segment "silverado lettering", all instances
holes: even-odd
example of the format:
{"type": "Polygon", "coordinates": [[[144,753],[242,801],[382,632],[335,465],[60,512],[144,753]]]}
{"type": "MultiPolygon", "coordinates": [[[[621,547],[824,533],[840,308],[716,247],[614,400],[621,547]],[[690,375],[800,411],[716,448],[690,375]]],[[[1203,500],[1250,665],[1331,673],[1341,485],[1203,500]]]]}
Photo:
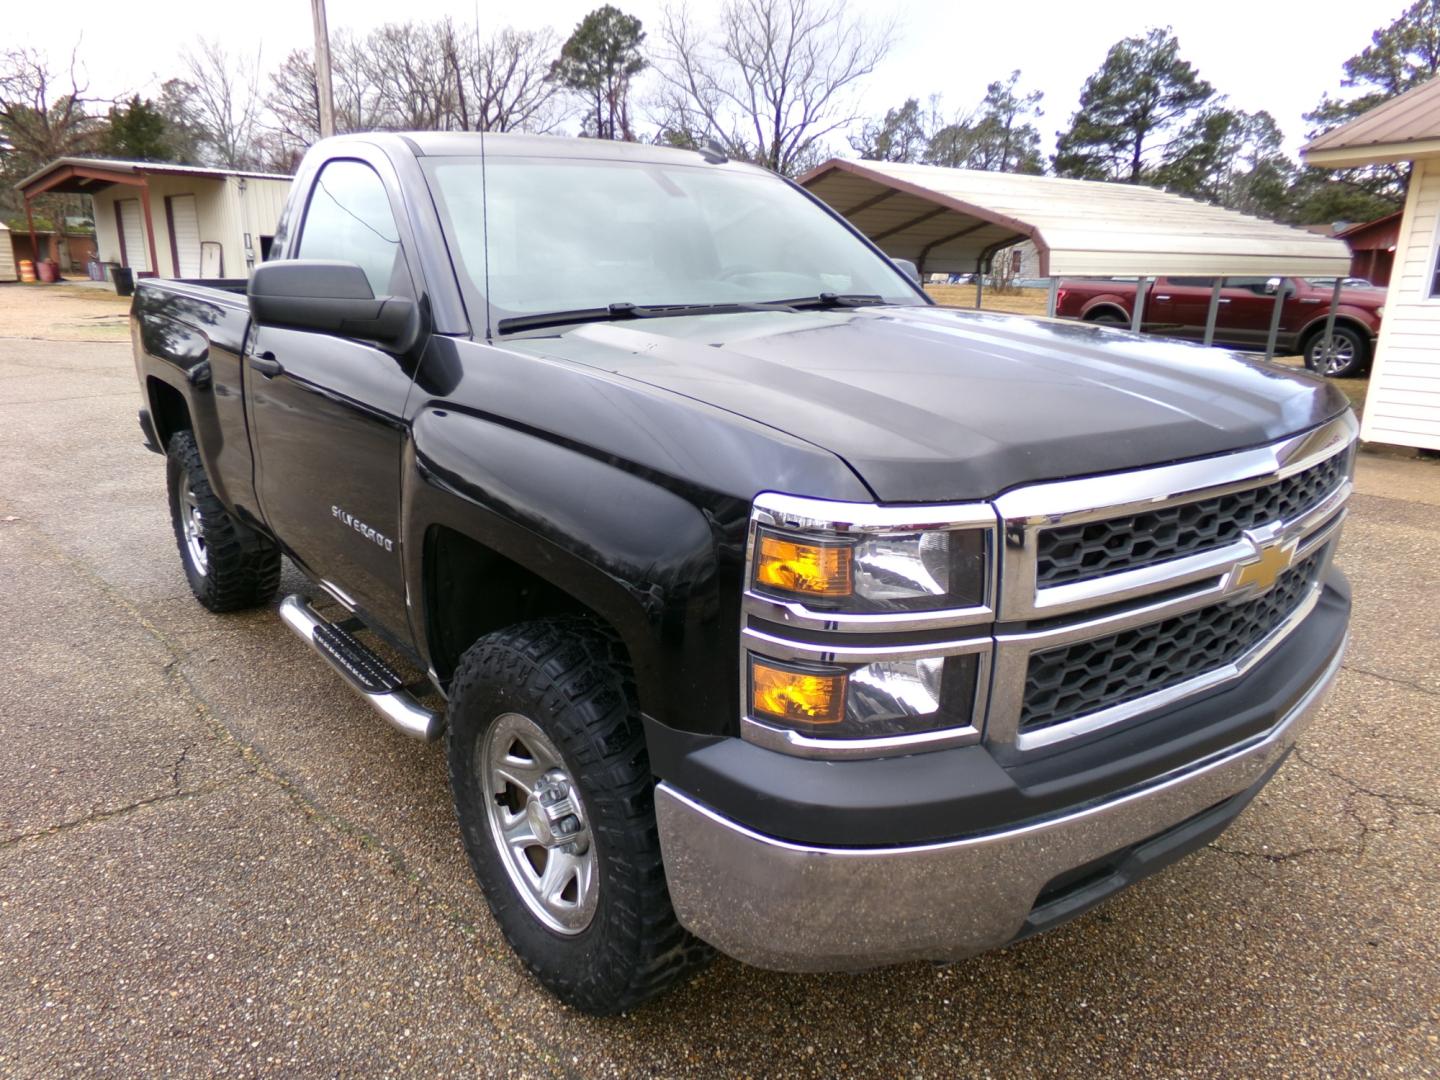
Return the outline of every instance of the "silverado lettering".
{"type": "Polygon", "coordinates": [[[336,506],[331,506],[332,515],[367,539],[382,547],[388,552],[393,550],[393,540],[385,536],[347,512],[336,506]]]}

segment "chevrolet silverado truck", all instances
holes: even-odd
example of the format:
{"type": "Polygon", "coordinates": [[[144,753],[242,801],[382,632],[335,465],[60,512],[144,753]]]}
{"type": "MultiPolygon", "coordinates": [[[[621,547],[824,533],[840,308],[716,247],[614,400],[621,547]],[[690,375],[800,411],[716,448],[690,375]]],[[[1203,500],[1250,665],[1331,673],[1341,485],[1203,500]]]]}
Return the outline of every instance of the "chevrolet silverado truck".
{"type": "Polygon", "coordinates": [[[918,959],[952,961],[1050,929],[1217,836],[1279,768],[1336,675],[1347,634],[1349,589],[1332,562],[1350,489],[1356,425],[1343,394],[1322,379],[1210,349],[1077,324],[941,309],[845,219],[789,181],[722,155],[593,140],[435,133],[349,136],[319,142],[302,162],[270,254],[247,281],[140,281],[131,318],[146,442],[166,459],[170,511],[183,570],[198,601],[216,613],[272,603],[284,555],[312,585],[279,601],[278,616],[400,732],[444,743],[460,838],[498,924],[528,968],[562,1000],[595,1014],[628,1010],[680,980],[718,950],[753,965],[789,971],[853,970],[918,959]]]}
{"type": "MultiPolygon", "coordinates": [[[[1326,351],[1325,333],[1335,278],[1316,281],[1294,277],[1226,277],[1221,281],[1213,341],[1238,349],[1265,349],[1277,294],[1283,291],[1276,343],[1281,352],[1303,356],[1307,367],[1333,377],[1361,376],[1369,370],[1383,315],[1386,291],[1372,286],[1361,288],[1342,283],[1331,345],[1326,351]]],[[[1144,331],[1196,341],[1203,339],[1215,278],[1203,277],[1159,277],[1148,284],[1142,317],[1144,331]]],[[[1074,279],[1058,283],[1056,315],[1101,324],[1130,326],[1133,318],[1136,281],[1116,279],[1074,279]]]]}

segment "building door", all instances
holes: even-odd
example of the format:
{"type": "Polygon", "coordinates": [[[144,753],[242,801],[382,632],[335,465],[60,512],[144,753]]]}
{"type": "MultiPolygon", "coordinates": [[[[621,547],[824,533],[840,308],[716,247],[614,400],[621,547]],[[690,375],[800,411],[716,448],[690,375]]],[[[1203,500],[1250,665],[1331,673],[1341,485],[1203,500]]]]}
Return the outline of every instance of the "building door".
{"type": "Polygon", "coordinates": [[[115,201],[122,264],[139,273],[148,272],[152,269],[149,265],[147,254],[148,243],[144,231],[140,202],[138,199],[123,199],[115,201]]]}
{"type": "Polygon", "coordinates": [[[194,195],[177,195],[167,197],[166,203],[171,234],[172,254],[174,258],[176,276],[181,278],[192,279],[201,277],[201,246],[196,199],[194,195]]]}

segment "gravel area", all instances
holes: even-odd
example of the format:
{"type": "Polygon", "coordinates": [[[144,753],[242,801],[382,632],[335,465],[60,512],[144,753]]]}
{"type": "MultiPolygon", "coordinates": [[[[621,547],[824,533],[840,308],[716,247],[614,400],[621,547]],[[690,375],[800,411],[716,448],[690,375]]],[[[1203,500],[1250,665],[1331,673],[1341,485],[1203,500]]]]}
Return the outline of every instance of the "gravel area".
{"type": "Polygon", "coordinates": [[[116,296],[111,285],[62,283],[53,285],[0,283],[0,337],[73,342],[111,342],[128,340],[128,318],[130,299],[116,296]]]}

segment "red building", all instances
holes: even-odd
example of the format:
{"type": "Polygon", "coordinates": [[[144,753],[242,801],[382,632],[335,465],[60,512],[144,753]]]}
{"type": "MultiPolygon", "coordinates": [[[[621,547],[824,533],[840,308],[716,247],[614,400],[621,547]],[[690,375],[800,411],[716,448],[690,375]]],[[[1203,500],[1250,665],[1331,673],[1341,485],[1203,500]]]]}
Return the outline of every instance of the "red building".
{"type": "Polygon", "coordinates": [[[1351,226],[1335,234],[1349,246],[1352,254],[1350,276],[1363,278],[1378,286],[1389,286],[1402,215],[1400,211],[1369,222],[1351,226]]]}

